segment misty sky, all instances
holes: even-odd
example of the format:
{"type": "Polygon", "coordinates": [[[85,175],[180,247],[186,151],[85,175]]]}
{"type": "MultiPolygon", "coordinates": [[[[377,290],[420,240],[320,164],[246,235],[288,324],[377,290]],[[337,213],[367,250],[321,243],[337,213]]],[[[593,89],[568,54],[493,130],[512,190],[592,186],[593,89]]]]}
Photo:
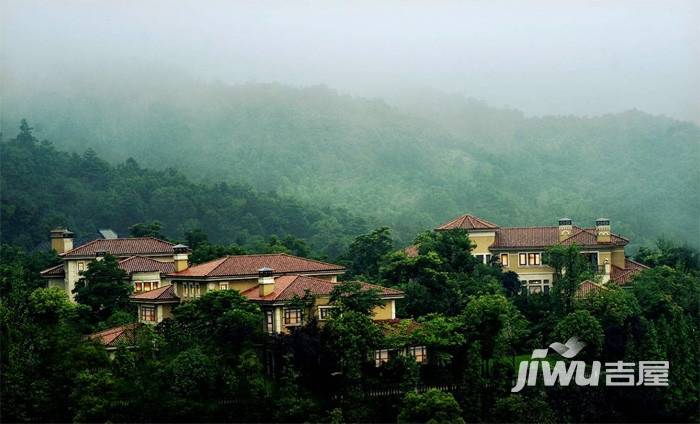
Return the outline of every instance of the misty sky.
{"type": "Polygon", "coordinates": [[[351,94],[385,97],[416,88],[431,88],[477,98],[497,106],[508,105],[532,114],[597,114],[634,109],[700,122],[700,0],[622,1],[349,1],[345,2],[247,1],[66,1],[0,0],[1,62],[4,78],[49,81],[59,85],[83,71],[98,75],[106,69],[114,72],[123,69],[157,76],[172,69],[197,78],[230,82],[279,82],[300,85],[325,84],[351,94]]]}

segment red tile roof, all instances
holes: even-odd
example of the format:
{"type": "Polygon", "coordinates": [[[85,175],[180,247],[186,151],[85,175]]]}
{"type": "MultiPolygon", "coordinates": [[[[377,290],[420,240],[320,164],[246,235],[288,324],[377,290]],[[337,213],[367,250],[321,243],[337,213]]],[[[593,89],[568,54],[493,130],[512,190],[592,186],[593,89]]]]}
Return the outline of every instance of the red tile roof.
{"type": "Polygon", "coordinates": [[[644,270],[650,268],[647,266],[642,264],[626,258],[625,261],[625,268],[623,269],[616,266],[612,264],[611,275],[611,281],[619,285],[625,285],[630,282],[635,276],[644,270]]]}
{"type": "Polygon", "coordinates": [[[258,276],[258,270],[265,267],[273,269],[276,275],[295,273],[303,273],[324,272],[340,274],[345,271],[344,267],[337,265],[285,254],[259,254],[257,255],[242,255],[228,256],[188,268],[180,272],[170,274],[172,278],[189,277],[197,277],[201,278],[212,277],[233,277],[258,276]]]}
{"type": "Polygon", "coordinates": [[[585,280],[579,284],[575,297],[579,298],[587,296],[592,293],[602,290],[609,290],[608,288],[602,285],[596,283],[590,280],[585,280]]]}
{"type": "Polygon", "coordinates": [[[153,259],[141,256],[132,256],[119,262],[119,267],[128,273],[141,272],[154,272],[158,271],[162,273],[171,273],[175,271],[175,267],[174,262],[163,262],[153,259]]]}
{"type": "Polygon", "coordinates": [[[131,295],[130,300],[137,303],[142,302],[169,303],[171,302],[175,303],[179,303],[180,299],[175,293],[173,285],[169,284],[162,287],[152,290],[131,295]]]}
{"type": "Polygon", "coordinates": [[[119,344],[133,345],[135,341],[135,330],[143,324],[137,323],[128,324],[112,328],[91,334],[85,337],[91,340],[96,340],[100,342],[108,348],[116,348],[119,344]]]}
{"type": "Polygon", "coordinates": [[[469,214],[465,214],[454,219],[436,228],[437,231],[444,230],[456,229],[475,230],[480,230],[497,229],[499,226],[488,221],[469,214]]]}
{"type": "MultiPolygon", "coordinates": [[[[289,275],[275,278],[275,287],[272,293],[266,296],[260,296],[259,287],[255,286],[240,293],[251,301],[275,302],[292,300],[295,296],[303,297],[307,291],[312,295],[319,296],[326,296],[330,294],[334,287],[339,284],[327,280],[309,276],[289,275]]],[[[378,289],[381,297],[396,297],[403,296],[403,292],[393,289],[370,284],[368,283],[362,283],[363,289],[367,290],[372,289],[378,289]]]]}
{"type": "MultiPolygon", "coordinates": [[[[496,231],[496,238],[492,248],[508,248],[533,247],[544,248],[559,244],[559,227],[513,227],[511,228],[501,228],[496,231]]],[[[623,246],[627,244],[628,240],[620,236],[612,234],[610,243],[600,243],[596,241],[595,229],[581,228],[573,226],[573,235],[561,242],[561,244],[568,245],[575,243],[581,246],[598,246],[602,245],[611,246],[623,246]]]]}
{"type": "Polygon", "coordinates": [[[409,257],[414,257],[418,256],[419,250],[419,246],[417,245],[412,245],[403,249],[403,252],[409,257]]]}
{"type": "Polygon", "coordinates": [[[63,263],[58,265],[54,266],[44,270],[40,272],[40,276],[45,278],[49,278],[64,277],[65,275],[64,267],[63,263]]]}
{"type": "Polygon", "coordinates": [[[159,254],[173,254],[173,248],[174,244],[169,242],[152,237],[140,237],[136,238],[97,239],[75,248],[63,254],[64,258],[77,257],[94,257],[97,252],[103,251],[119,257],[150,254],[154,255],[159,254]]]}

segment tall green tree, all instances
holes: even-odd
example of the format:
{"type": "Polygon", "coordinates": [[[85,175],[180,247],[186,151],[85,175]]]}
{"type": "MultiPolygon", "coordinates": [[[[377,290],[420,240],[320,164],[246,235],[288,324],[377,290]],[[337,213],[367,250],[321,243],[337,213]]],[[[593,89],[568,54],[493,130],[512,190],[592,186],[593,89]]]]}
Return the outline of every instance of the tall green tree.
{"type": "Polygon", "coordinates": [[[350,245],[346,254],[350,261],[347,274],[348,277],[365,278],[371,281],[378,281],[379,277],[379,267],[384,256],[391,252],[394,248],[394,244],[390,229],[387,227],[382,227],[369,233],[356,237],[350,245]]]}
{"type": "Polygon", "coordinates": [[[127,280],[127,273],[119,267],[118,259],[110,254],[106,254],[102,259],[91,261],[77,282],[73,291],[77,302],[89,306],[98,322],[104,320],[112,315],[115,311],[128,309],[129,297],[134,289],[131,282],[127,280]]]}
{"type": "Polygon", "coordinates": [[[545,253],[543,263],[550,266],[554,269],[553,293],[558,302],[557,305],[562,314],[567,314],[573,310],[574,297],[581,282],[587,278],[593,278],[590,265],[580,253],[580,249],[577,245],[573,244],[568,246],[558,245],[549,248],[545,253]]]}

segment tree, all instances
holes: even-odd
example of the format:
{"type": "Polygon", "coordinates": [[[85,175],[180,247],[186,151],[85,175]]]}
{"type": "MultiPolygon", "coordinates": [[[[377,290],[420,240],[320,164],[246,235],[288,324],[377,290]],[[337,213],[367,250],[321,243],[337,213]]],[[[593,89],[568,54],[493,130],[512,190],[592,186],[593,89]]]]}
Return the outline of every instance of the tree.
{"type": "Polygon", "coordinates": [[[700,254],[697,249],[687,245],[679,245],[671,240],[660,238],[656,241],[656,247],[655,249],[642,246],[635,258],[638,261],[652,267],[664,265],[674,267],[682,271],[700,271],[700,254]]]}
{"type": "Polygon", "coordinates": [[[463,424],[464,422],[461,416],[462,411],[459,405],[451,394],[433,389],[421,394],[410,392],[405,395],[403,405],[397,419],[399,423],[428,423],[433,424],[444,423],[463,424]]]}
{"type": "Polygon", "coordinates": [[[30,127],[26,119],[21,119],[20,127],[20,131],[16,137],[16,141],[23,144],[28,145],[32,145],[38,141],[31,132],[35,129],[30,127]]]}
{"type": "Polygon", "coordinates": [[[590,265],[580,253],[580,249],[577,245],[573,244],[568,246],[558,245],[549,248],[545,253],[543,263],[554,268],[553,293],[558,301],[557,304],[561,313],[566,314],[572,310],[574,297],[578,289],[580,282],[587,278],[594,278],[590,270],[590,265]]]}
{"type": "Polygon", "coordinates": [[[519,294],[521,290],[521,286],[520,279],[517,273],[512,271],[508,271],[501,275],[501,283],[506,293],[510,298],[519,294]]]}
{"type": "Polygon", "coordinates": [[[348,249],[346,256],[351,261],[347,273],[348,277],[356,277],[363,276],[372,281],[377,281],[379,278],[379,270],[380,264],[385,255],[391,252],[394,247],[391,231],[388,227],[382,227],[367,234],[360,235],[353,240],[348,249]]]}
{"type": "Polygon", "coordinates": [[[76,302],[89,306],[97,320],[101,321],[109,317],[116,311],[126,309],[129,303],[129,298],[134,288],[127,279],[127,273],[119,267],[118,258],[108,253],[100,260],[94,260],[88,264],[88,268],[77,282],[73,290],[76,302]]]}
{"type": "Polygon", "coordinates": [[[442,269],[447,272],[470,272],[480,263],[472,256],[471,251],[474,246],[465,230],[459,229],[452,230],[424,232],[417,237],[415,242],[418,246],[419,255],[424,255],[431,251],[435,253],[442,259],[442,269]]]}
{"type": "Polygon", "coordinates": [[[596,358],[602,348],[604,336],[602,327],[599,321],[586,310],[578,310],[567,315],[556,324],[552,334],[553,339],[552,342],[557,341],[564,344],[570,337],[576,337],[587,345],[582,356],[590,358],[596,358]]]}
{"type": "Polygon", "coordinates": [[[174,329],[169,338],[177,345],[187,347],[203,343],[215,346],[230,357],[237,355],[263,340],[263,316],[258,305],[251,303],[238,292],[234,290],[209,291],[196,300],[182,304],[174,309],[174,329]]]}
{"type": "Polygon", "coordinates": [[[129,227],[130,237],[153,237],[165,240],[167,240],[167,238],[162,232],[163,225],[158,221],[153,221],[149,223],[138,223],[133,225],[129,227]]]}
{"type": "Polygon", "coordinates": [[[531,396],[527,398],[519,394],[512,394],[506,397],[498,399],[495,403],[491,413],[491,421],[505,423],[509,422],[528,423],[552,423],[556,422],[553,412],[547,402],[542,396],[531,396]]]}
{"type": "Polygon", "coordinates": [[[384,303],[379,294],[379,290],[375,288],[365,288],[362,283],[357,281],[344,281],[334,286],[330,294],[330,303],[338,307],[336,313],[341,313],[345,311],[351,311],[366,315],[371,317],[372,312],[375,307],[383,305],[384,303]]]}
{"type": "Polygon", "coordinates": [[[193,250],[197,249],[200,245],[208,244],[208,236],[206,232],[201,229],[197,228],[196,229],[192,229],[185,231],[185,238],[187,246],[193,250]]]}
{"type": "Polygon", "coordinates": [[[491,358],[515,353],[516,348],[527,332],[528,323],[508,299],[501,295],[485,295],[473,299],[467,306],[460,317],[462,331],[468,342],[479,342],[481,347],[481,357],[485,364],[491,358]]]}

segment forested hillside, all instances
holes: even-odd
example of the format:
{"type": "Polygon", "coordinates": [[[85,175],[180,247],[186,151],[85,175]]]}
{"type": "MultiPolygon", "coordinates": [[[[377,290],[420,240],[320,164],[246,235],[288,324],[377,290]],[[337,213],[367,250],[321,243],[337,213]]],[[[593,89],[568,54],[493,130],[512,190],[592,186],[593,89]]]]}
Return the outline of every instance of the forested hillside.
{"type": "Polygon", "coordinates": [[[273,235],[298,237],[308,241],[316,254],[337,255],[351,238],[367,228],[363,220],[341,209],[318,205],[311,207],[273,192],[259,193],[247,186],[239,184],[201,184],[192,182],[182,173],[174,169],[154,170],[143,167],[133,158],[112,166],[90,149],[81,155],[62,152],[49,142],[36,140],[27,125],[15,139],[1,143],[2,170],[0,174],[2,242],[33,248],[47,240],[49,230],[57,225],[67,225],[78,237],[94,233],[101,228],[112,228],[122,235],[127,235],[129,227],[138,223],[161,221],[166,236],[181,240],[187,230],[202,230],[213,243],[236,244],[244,246],[267,239],[273,235]]]}
{"type": "Polygon", "coordinates": [[[154,168],[173,167],[195,181],[212,183],[223,181],[244,182],[261,191],[272,190],[310,204],[345,208],[368,219],[373,226],[388,225],[395,229],[400,242],[406,242],[419,230],[434,226],[467,211],[505,226],[522,225],[554,225],[558,217],[568,216],[581,225],[589,225],[600,216],[611,218],[614,230],[633,238],[633,248],[663,235],[697,245],[700,181],[696,167],[700,158],[700,130],[696,125],[634,111],[598,117],[558,117],[528,118],[516,110],[497,109],[458,97],[424,93],[405,102],[362,99],[339,94],[325,87],[294,88],[272,84],[223,85],[172,79],[138,83],[115,80],[110,86],[89,82],[61,92],[36,90],[31,95],[11,85],[3,102],[5,128],[13,126],[24,116],[36,125],[39,137],[51,139],[58,148],[81,153],[89,146],[113,164],[135,156],[143,167],[154,168]]]}

